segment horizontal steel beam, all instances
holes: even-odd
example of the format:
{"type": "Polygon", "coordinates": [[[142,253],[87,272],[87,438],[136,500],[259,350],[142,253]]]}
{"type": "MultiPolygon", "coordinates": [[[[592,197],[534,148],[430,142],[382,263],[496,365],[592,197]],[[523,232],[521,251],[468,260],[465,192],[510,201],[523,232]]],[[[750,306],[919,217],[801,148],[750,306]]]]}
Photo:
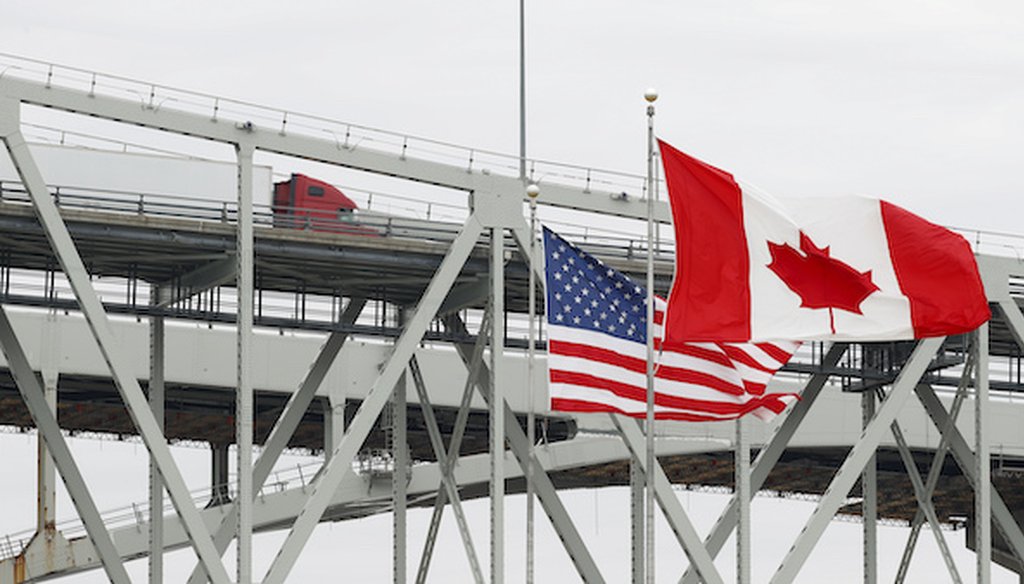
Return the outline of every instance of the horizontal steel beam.
{"type": "Polygon", "coordinates": [[[228,255],[222,259],[211,262],[199,268],[172,280],[158,285],[158,296],[156,305],[162,307],[170,305],[200,293],[234,281],[237,273],[237,258],[233,255],[228,255]]]}
{"type": "MultiPolygon", "coordinates": [[[[346,147],[332,139],[285,133],[279,128],[264,128],[241,119],[237,123],[174,109],[172,102],[157,108],[140,107],[138,101],[113,97],[8,77],[0,78],[0,94],[26,103],[234,145],[243,139],[250,140],[256,149],[470,192],[481,191],[511,195],[527,200],[524,181],[517,176],[504,176],[485,169],[476,169],[424,160],[404,155],[386,153],[362,145],[346,147]]],[[[636,192],[622,198],[621,193],[581,188],[543,182],[540,202],[546,205],[636,219],[647,219],[646,201],[636,192]]],[[[666,223],[670,221],[668,204],[657,201],[655,216],[657,220],[666,223]]]]}

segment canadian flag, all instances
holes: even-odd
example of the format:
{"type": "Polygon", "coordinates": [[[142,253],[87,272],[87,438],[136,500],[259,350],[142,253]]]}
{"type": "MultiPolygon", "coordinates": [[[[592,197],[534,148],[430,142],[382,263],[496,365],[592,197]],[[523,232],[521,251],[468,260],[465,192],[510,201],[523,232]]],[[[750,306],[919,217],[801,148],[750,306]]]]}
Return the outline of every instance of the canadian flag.
{"type": "Polygon", "coordinates": [[[698,341],[738,342],[780,340],[837,340],[882,341],[950,335],[973,330],[990,318],[990,310],[972,251],[964,238],[886,201],[862,197],[793,199],[785,204],[738,182],[728,173],[682,153],[663,141],[659,142],[676,235],[676,273],[665,316],[666,345],[698,341]]]}

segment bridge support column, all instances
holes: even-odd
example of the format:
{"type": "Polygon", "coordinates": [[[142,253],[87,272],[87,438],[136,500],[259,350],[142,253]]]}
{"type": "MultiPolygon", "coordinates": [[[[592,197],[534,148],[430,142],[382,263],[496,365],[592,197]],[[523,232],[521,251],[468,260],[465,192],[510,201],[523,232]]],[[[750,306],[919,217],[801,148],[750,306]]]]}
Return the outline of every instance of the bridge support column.
{"type": "Polygon", "coordinates": [[[975,459],[977,478],[975,485],[975,521],[977,568],[977,583],[988,584],[991,580],[991,556],[992,552],[991,529],[991,495],[992,491],[988,421],[989,399],[989,328],[987,323],[980,325],[976,333],[976,353],[977,357],[975,403],[975,459]]]}
{"type": "Polygon", "coordinates": [[[325,463],[329,461],[331,453],[340,441],[345,432],[345,408],[346,400],[344,394],[338,395],[332,390],[328,397],[323,400],[324,446],[324,455],[325,463]]]}
{"type": "MultiPolygon", "coordinates": [[[[149,580],[150,584],[163,584],[163,556],[164,552],[163,483],[157,466],[151,457],[149,467],[149,514],[150,518],[149,580]]],[[[155,316],[150,319],[150,375],[148,387],[148,395],[149,403],[158,426],[163,432],[165,423],[165,386],[164,382],[165,364],[165,327],[164,316],[155,316]]],[[[159,298],[159,289],[155,287],[150,291],[153,298],[159,298]]]]}
{"type": "Polygon", "coordinates": [[[747,422],[742,417],[735,420],[735,494],[739,503],[738,514],[736,551],[737,573],[737,584],[750,584],[751,580],[751,501],[752,497],[750,477],[750,441],[746,429],[747,422]]]}
{"type": "MultiPolygon", "coordinates": [[[[868,460],[861,476],[863,528],[863,578],[864,584],[876,584],[878,579],[877,568],[877,477],[876,456],[872,455],[868,460]]],[[[865,390],[861,392],[862,412],[862,427],[866,429],[875,413],[875,392],[871,390],[865,390]]]]}
{"type": "Polygon", "coordinates": [[[237,453],[237,495],[236,506],[239,510],[236,528],[237,543],[236,584],[250,584],[252,580],[252,544],[254,487],[253,480],[253,430],[254,398],[252,380],[252,351],[254,311],[253,177],[253,161],[254,147],[250,141],[243,140],[236,143],[237,171],[237,193],[238,215],[236,229],[237,289],[238,301],[236,326],[237,354],[236,435],[237,453]]]}
{"type": "Polygon", "coordinates": [[[406,384],[407,374],[403,374],[396,385],[392,398],[392,447],[393,469],[392,476],[393,524],[393,584],[405,584],[407,580],[407,490],[409,463],[409,457],[407,441],[407,415],[406,384]]]}
{"type": "MultiPolygon", "coordinates": [[[[55,530],[56,478],[54,462],[47,449],[44,437],[40,433],[37,437],[37,517],[36,536],[52,539],[55,530]]],[[[59,375],[58,365],[59,361],[60,332],[56,314],[52,310],[46,317],[43,329],[42,366],[42,376],[45,399],[48,409],[57,418],[58,383],[59,375]]]]}
{"type": "Polygon", "coordinates": [[[491,322],[490,380],[492,396],[489,406],[489,439],[491,460],[490,496],[491,584],[504,584],[504,548],[505,444],[504,410],[505,402],[505,381],[501,378],[505,359],[503,353],[505,334],[504,320],[505,316],[504,301],[504,228],[491,228],[491,293],[490,304],[493,315],[491,322]]]}
{"type": "Polygon", "coordinates": [[[631,520],[630,524],[631,542],[631,584],[642,584],[644,580],[644,536],[645,532],[644,521],[644,497],[645,481],[642,469],[637,462],[630,459],[630,506],[631,520]]]}
{"type": "Polygon", "coordinates": [[[210,486],[211,491],[209,507],[223,505],[229,503],[231,499],[229,491],[229,443],[211,443],[211,473],[210,486]]]}

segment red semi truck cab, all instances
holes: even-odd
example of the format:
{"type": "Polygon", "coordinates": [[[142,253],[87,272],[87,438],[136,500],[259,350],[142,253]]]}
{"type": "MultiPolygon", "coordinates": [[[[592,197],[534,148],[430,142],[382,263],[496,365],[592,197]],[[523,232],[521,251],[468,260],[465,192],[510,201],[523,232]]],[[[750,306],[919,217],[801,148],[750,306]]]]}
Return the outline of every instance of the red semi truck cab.
{"type": "Polygon", "coordinates": [[[288,181],[274,183],[273,206],[274,226],[295,229],[307,229],[317,231],[366,235],[366,229],[350,223],[357,205],[338,189],[328,183],[295,172],[288,181]]]}

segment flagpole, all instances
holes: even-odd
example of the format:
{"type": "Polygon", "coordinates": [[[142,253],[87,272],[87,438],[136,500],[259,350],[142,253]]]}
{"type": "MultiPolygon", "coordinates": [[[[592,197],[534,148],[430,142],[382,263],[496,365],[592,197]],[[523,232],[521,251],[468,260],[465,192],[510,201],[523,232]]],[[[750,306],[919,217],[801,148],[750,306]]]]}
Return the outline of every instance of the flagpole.
{"type": "Polygon", "coordinates": [[[519,116],[520,126],[519,130],[520,152],[520,179],[525,181],[527,173],[526,170],[526,74],[525,53],[526,49],[525,44],[525,0],[520,0],[519,7],[519,51],[520,55],[519,86],[519,116]]]}
{"type": "Polygon", "coordinates": [[[530,214],[530,240],[528,266],[529,277],[528,286],[528,363],[527,386],[528,394],[527,435],[532,457],[527,460],[526,475],[526,513],[527,517],[526,584],[532,584],[534,580],[534,506],[533,462],[532,453],[536,443],[535,414],[535,390],[536,314],[536,278],[534,266],[536,254],[536,221],[537,199],[541,190],[537,185],[531,184],[525,189],[529,198],[530,214]]]}
{"type": "Polygon", "coordinates": [[[647,179],[647,296],[646,300],[647,360],[646,370],[647,378],[647,395],[645,428],[646,432],[646,483],[645,516],[646,542],[645,546],[646,558],[645,564],[647,584],[654,584],[654,501],[653,480],[655,463],[654,448],[654,312],[654,285],[653,262],[654,226],[654,119],[655,110],[654,103],[658,96],[656,90],[649,88],[644,95],[647,102],[648,134],[647,179]]]}

